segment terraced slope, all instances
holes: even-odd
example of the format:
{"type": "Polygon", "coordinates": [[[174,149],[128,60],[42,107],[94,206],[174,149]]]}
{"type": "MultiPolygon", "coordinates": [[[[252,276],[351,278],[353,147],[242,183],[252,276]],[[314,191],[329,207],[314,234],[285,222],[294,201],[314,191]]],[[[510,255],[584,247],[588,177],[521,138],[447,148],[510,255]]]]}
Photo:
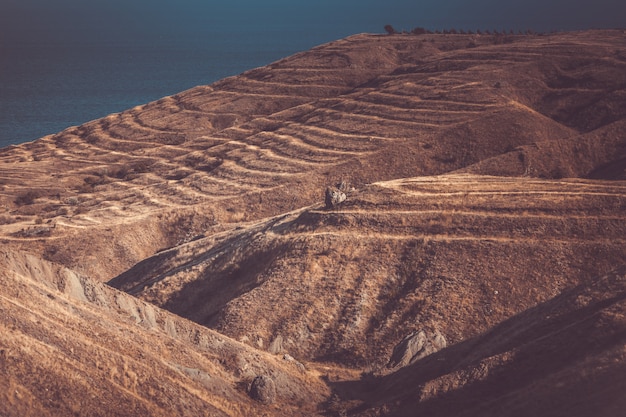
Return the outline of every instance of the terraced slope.
{"type": "Polygon", "coordinates": [[[346,415],[454,415],[527,414],[612,415],[623,406],[623,312],[621,283],[626,256],[626,135],[626,36],[618,30],[531,36],[441,35],[356,35],[289,57],[268,66],[99,119],[29,143],[0,150],[0,237],[2,244],[0,284],[0,374],[0,414],[15,415],[346,415]],[[252,377],[264,373],[276,383],[276,399],[270,405],[251,400],[247,394],[252,377]],[[348,192],[348,201],[330,210],[321,205],[326,186],[340,183],[348,192]]]}
{"type": "Polygon", "coordinates": [[[457,175],[406,179],[375,183],[350,195],[342,207],[329,211],[315,206],[244,226],[237,231],[210,236],[160,253],[140,263],[109,283],[113,286],[232,337],[272,351],[286,352],[304,360],[322,360],[355,366],[384,366],[403,337],[424,329],[442,333],[450,343],[456,343],[481,334],[502,321],[591,278],[620,266],[626,258],[626,183],[579,180],[547,180],[457,175]]]}
{"type": "Polygon", "coordinates": [[[258,69],[73,128],[32,143],[1,151],[0,176],[4,189],[0,196],[4,209],[1,234],[13,244],[102,280],[110,279],[152,253],[212,230],[225,230],[225,224],[273,216],[318,202],[325,186],[343,180],[358,186],[376,181],[444,173],[460,169],[482,174],[552,177],[623,176],[624,145],[623,120],[626,107],[624,37],[620,31],[601,31],[544,36],[499,38],[491,36],[463,35],[386,36],[358,35],[312,49],[258,69]]]}

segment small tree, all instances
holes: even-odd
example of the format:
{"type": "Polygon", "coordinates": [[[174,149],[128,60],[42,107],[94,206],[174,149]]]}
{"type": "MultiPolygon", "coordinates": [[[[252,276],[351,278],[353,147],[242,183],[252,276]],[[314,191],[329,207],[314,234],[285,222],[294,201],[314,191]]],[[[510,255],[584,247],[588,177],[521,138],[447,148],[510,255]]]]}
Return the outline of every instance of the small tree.
{"type": "Polygon", "coordinates": [[[384,26],[384,30],[390,35],[396,34],[397,32],[393,27],[393,26],[389,24],[384,26]]]}

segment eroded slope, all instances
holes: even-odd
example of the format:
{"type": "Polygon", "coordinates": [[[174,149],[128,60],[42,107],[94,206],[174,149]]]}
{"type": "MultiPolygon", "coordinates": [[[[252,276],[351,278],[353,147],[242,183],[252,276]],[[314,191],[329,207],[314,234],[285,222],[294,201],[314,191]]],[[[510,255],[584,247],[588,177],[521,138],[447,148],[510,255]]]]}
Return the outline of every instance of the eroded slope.
{"type": "Polygon", "coordinates": [[[626,403],[623,393],[626,386],[624,368],[626,337],[626,268],[622,267],[600,277],[595,277],[495,326],[488,332],[425,358],[404,369],[386,376],[374,375],[364,381],[339,382],[332,385],[337,393],[331,407],[337,413],[359,416],[383,415],[410,416],[421,414],[444,416],[507,416],[530,415],[553,416],[616,416],[622,414],[626,403]]]}
{"type": "Polygon", "coordinates": [[[0,415],[5,416],[64,416],[75,415],[106,416],[187,416],[210,415],[218,416],[275,415],[312,415],[328,394],[325,386],[300,364],[254,350],[125,294],[27,254],[2,252],[0,262],[4,272],[0,276],[0,330],[0,415]],[[248,386],[257,375],[271,377],[276,387],[276,402],[268,406],[253,400],[248,396],[248,386]]]}
{"type": "Polygon", "coordinates": [[[111,285],[252,345],[275,352],[286,352],[306,360],[324,360],[356,366],[383,366],[389,361],[393,348],[406,336],[423,329],[442,333],[450,344],[466,340],[570,287],[619,266],[626,258],[626,183],[579,180],[546,180],[459,175],[416,178],[377,183],[350,194],[347,201],[337,209],[328,210],[315,206],[242,227],[235,231],[202,239],[155,255],[111,281],[111,285]]]}

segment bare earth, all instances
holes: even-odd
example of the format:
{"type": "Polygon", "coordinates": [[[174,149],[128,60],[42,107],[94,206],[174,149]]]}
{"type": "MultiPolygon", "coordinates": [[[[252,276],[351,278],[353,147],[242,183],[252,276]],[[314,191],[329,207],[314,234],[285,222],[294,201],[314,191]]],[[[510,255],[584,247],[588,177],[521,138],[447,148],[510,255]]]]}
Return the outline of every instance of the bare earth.
{"type": "Polygon", "coordinates": [[[626,33],[614,30],[532,36],[472,35],[355,35],[206,86],[202,86],[25,144],[0,150],[0,416],[299,416],[520,416],[618,416],[626,409],[626,33]],[[325,187],[340,184],[348,200],[329,210],[323,205],[325,187]],[[260,376],[271,382],[263,397],[253,387],[260,376]]]}

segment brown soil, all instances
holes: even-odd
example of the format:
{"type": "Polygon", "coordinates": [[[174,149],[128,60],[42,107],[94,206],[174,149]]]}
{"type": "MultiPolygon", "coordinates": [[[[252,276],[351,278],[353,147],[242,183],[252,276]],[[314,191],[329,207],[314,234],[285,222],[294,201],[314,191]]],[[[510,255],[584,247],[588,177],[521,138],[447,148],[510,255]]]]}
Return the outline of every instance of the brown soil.
{"type": "Polygon", "coordinates": [[[0,236],[2,240],[0,296],[0,415],[380,415],[620,415],[624,402],[626,211],[626,40],[622,31],[589,31],[541,36],[433,35],[355,35],[209,85],[199,87],[28,143],[0,150],[0,236]],[[395,347],[418,332],[443,335],[448,347],[400,366],[388,365],[395,347]],[[271,405],[252,400],[246,392],[256,376],[270,376],[277,390],[271,405]],[[324,189],[338,184],[349,198],[333,210],[323,208],[324,189]]]}

